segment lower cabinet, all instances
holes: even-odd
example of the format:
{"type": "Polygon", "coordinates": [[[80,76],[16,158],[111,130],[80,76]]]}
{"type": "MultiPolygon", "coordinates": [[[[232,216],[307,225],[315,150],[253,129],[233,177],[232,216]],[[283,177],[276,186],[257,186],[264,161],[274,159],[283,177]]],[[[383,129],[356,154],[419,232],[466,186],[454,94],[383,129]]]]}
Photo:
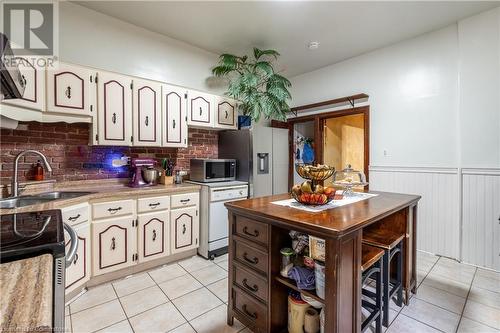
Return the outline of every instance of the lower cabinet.
{"type": "Polygon", "coordinates": [[[170,254],[169,246],[170,242],[169,237],[170,233],[169,226],[169,211],[162,211],[160,212],[156,212],[138,215],[138,237],[139,235],[138,244],[139,245],[138,252],[139,262],[144,262],[166,256],[170,254]]]}
{"type": "Polygon", "coordinates": [[[92,226],[93,256],[93,274],[98,275],[113,271],[133,265],[135,263],[135,259],[137,240],[137,230],[135,227],[135,221],[131,215],[124,217],[119,217],[111,219],[106,219],[98,221],[93,221],[92,226]]]}
{"type": "Polygon", "coordinates": [[[198,209],[195,205],[194,207],[181,208],[172,210],[170,218],[171,224],[171,249],[172,254],[196,248],[199,246],[199,222],[198,209]]]}
{"type": "MultiPolygon", "coordinates": [[[[66,268],[66,278],[65,282],[66,288],[66,292],[70,292],[84,285],[90,278],[90,236],[90,223],[83,223],[74,227],[73,227],[78,237],[78,249],[70,266],[66,268]]],[[[68,251],[71,244],[69,235],[65,232],[66,247],[66,251],[68,251]]]]}

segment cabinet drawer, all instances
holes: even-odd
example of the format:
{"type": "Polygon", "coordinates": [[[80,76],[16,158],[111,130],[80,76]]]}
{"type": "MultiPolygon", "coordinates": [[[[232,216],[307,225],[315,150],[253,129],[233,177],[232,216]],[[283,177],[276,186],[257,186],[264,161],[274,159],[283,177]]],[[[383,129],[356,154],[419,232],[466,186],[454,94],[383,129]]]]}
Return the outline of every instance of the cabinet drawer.
{"type": "Polygon", "coordinates": [[[177,208],[198,205],[199,195],[196,191],[196,193],[177,194],[171,196],[171,207],[172,209],[177,208]]]}
{"type": "Polygon", "coordinates": [[[89,207],[88,203],[85,203],[72,206],[62,208],[61,211],[63,222],[68,224],[72,226],[79,224],[83,222],[89,222],[89,207]]]}
{"type": "Polygon", "coordinates": [[[133,214],[134,210],[134,200],[123,200],[119,201],[115,201],[99,203],[92,204],[93,214],[93,219],[106,218],[126,215],[133,214]]]}
{"type": "Polygon", "coordinates": [[[235,226],[234,229],[236,234],[242,237],[261,244],[267,247],[268,240],[268,236],[269,228],[267,224],[262,223],[240,216],[236,216],[235,226]]]}
{"type": "Polygon", "coordinates": [[[164,210],[169,208],[169,196],[164,196],[160,197],[154,197],[142,198],[138,199],[138,213],[148,212],[155,211],[164,210]]]}
{"type": "Polygon", "coordinates": [[[235,264],[231,267],[233,267],[233,281],[237,286],[246,291],[250,294],[257,297],[266,302],[268,301],[267,283],[266,279],[260,277],[239,265],[235,264]]]}
{"type": "Polygon", "coordinates": [[[234,240],[233,243],[234,252],[234,256],[235,260],[245,264],[250,267],[266,275],[267,277],[268,269],[268,254],[262,251],[252,247],[239,241],[234,240]]]}
{"type": "Polygon", "coordinates": [[[254,332],[266,332],[268,323],[267,312],[267,307],[246,294],[242,291],[235,287],[232,288],[233,307],[233,311],[243,318],[243,323],[248,325],[252,327],[254,332]]]}

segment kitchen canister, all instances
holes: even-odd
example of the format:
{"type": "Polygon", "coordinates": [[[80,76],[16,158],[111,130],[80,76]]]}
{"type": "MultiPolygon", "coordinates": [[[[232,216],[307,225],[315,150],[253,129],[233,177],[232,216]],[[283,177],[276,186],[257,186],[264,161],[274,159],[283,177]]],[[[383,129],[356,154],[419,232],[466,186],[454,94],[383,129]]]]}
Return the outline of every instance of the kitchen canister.
{"type": "Polygon", "coordinates": [[[317,296],[321,298],[321,299],[325,299],[325,267],[324,263],[321,262],[316,260],[315,263],[315,276],[316,292],[317,296]]]}
{"type": "Polygon", "coordinates": [[[311,307],[308,303],[300,299],[298,299],[290,295],[288,298],[288,333],[303,333],[304,322],[305,318],[306,310],[311,307]]]}
{"type": "Polygon", "coordinates": [[[317,310],[313,308],[308,308],[306,311],[304,321],[304,332],[307,333],[318,333],[320,329],[320,321],[319,314],[317,310]]]}

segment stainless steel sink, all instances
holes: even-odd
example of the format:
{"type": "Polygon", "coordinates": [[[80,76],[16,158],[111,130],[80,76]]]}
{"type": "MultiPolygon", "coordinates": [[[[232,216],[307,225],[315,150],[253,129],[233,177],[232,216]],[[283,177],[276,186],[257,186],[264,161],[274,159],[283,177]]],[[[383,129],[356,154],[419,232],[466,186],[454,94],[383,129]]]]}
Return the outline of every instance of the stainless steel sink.
{"type": "Polygon", "coordinates": [[[67,199],[74,198],[91,194],[94,192],[86,192],[82,191],[78,192],[68,191],[54,191],[52,192],[47,192],[34,195],[31,197],[37,198],[54,200],[61,199],[67,199]]]}
{"type": "Polygon", "coordinates": [[[48,192],[32,195],[23,196],[0,199],[0,209],[7,209],[23,207],[31,205],[39,204],[48,202],[60,199],[69,199],[87,195],[94,193],[92,192],[87,192],[79,191],[81,192],[65,191],[55,191],[51,192],[48,192]]]}

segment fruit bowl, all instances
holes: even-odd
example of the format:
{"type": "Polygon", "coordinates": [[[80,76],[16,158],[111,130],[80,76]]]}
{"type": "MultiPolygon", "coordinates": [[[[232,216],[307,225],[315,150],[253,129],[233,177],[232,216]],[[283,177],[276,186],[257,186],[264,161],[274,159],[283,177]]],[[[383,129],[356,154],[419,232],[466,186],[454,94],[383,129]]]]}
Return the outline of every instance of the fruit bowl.
{"type": "Polygon", "coordinates": [[[316,185],[313,190],[311,181],[308,180],[299,185],[294,185],[291,192],[291,196],[298,202],[305,205],[310,205],[319,206],[327,204],[333,200],[335,195],[336,190],[332,187],[324,187],[320,185],[316,185]]]}
{"type": "Polygon", "coordinates": [[[316,166],[308,164],[297,163],[295,166],[297,174],[303,178],[308,179],[315,181],[322,181],[332,176],[335,171],[335,168],[330,166],[324,165],[318,165],[316,166]]]}

